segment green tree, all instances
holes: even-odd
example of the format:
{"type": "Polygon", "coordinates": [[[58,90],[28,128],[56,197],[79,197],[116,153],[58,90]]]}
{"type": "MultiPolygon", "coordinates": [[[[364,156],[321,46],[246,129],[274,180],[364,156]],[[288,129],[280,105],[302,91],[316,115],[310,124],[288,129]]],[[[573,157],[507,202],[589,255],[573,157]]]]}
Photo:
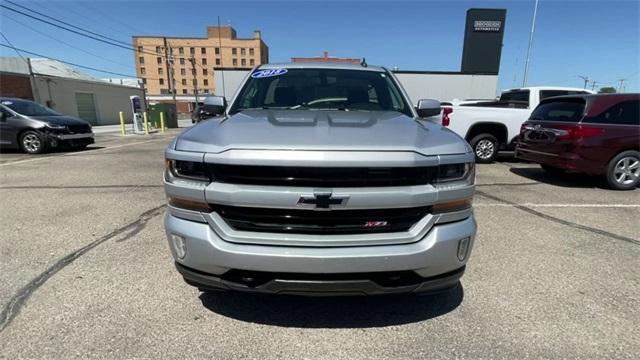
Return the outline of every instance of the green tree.
{"type": "Polygon", "coordinates": [[[597,92],[600,93],[616,93],[616,89],[613,87],[603,87],[597,92]]]}

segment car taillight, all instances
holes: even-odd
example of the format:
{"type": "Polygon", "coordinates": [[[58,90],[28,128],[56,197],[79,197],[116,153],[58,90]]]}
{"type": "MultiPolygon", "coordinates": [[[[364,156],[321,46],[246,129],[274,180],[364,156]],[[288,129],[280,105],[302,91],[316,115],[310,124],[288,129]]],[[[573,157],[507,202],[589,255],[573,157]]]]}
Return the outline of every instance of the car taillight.
{"type": "Polygon", "coordinates": [[[449,126],[450,124],[450,120],[449,113],[450,115],[453,111],[453,108],[449,107],[443,107],[443,113],[442,122],[442,126],[449,126]]]}
{"type": "Polygon", "coordinates": [[[556,134],[557,138],[564,139],[580,139],[588,137],[597,136],[603,134],[605,130],[603,127],[594,126],[576,125],[556,125],[555,128],[564,131],[556,134]]]}

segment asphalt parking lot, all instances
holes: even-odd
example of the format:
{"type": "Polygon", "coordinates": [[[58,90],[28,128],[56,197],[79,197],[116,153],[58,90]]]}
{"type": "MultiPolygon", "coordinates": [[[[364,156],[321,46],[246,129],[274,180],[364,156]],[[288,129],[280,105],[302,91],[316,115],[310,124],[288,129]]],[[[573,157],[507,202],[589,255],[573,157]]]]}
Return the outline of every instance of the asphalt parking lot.
{"type": "Polygon", "coordinates": [[[98,135],[96,145],[83,152],[31,156],[9,151],[0,154],[0,259],[0,355],[7,358],[59,358],[80,357],[131,358],[366,358],[635,358],[640,351],[640,189],[624,193],[605,189],[597,178],[574,175],[551,177],[534,165],[502,157],[498,163],[478,166],[476,208],[479,230],[471,259],[460,287],[439,295],[415,296],[332,298],[309,298],[200,292],[184,283],[174,268],[162,227],[165,199],[162,185],[163,149],[176,132],[147,136],[98,135]]]}

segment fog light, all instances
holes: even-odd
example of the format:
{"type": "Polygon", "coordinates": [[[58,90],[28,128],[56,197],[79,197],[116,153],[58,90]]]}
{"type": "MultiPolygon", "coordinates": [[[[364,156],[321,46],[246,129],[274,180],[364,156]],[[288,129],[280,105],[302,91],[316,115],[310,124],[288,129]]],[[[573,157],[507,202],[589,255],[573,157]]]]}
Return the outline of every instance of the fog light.
{"type": "Polygon", "coordinates": [[[172,243],[177,256],[179,259],[183,259],[185,257],[187,250],[186,243],[186,239],[183,237],[172,233],[171,237],[172,243]]]}
{"type": "Polygon", "coordinates": [[[470,242],[470,238],[464,238],[460,240],[459,240],[457,252],[457,256],[460,261],[462,261],[466,258],[469,247],[470,242]]]}

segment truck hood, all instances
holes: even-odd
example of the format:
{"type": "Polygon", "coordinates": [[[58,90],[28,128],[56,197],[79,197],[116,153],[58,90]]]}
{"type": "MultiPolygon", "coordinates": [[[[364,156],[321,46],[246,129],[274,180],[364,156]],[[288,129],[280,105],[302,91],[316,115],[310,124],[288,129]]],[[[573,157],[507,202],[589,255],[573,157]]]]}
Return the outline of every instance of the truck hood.
{"type": "Polygon", "coordinates": [[[307,110],[246,110],[228,117],[218,117],[202,122],[181,134],[175,142],[175,150],[195,152],[218,153],[233,149],[305,150],[380,151],[412,151],[427,155],[462,154],[472,151],[466,142],[456,134],[441,126],[426,120],[416,120],[398,112],[369,111],[307,110]]]}

